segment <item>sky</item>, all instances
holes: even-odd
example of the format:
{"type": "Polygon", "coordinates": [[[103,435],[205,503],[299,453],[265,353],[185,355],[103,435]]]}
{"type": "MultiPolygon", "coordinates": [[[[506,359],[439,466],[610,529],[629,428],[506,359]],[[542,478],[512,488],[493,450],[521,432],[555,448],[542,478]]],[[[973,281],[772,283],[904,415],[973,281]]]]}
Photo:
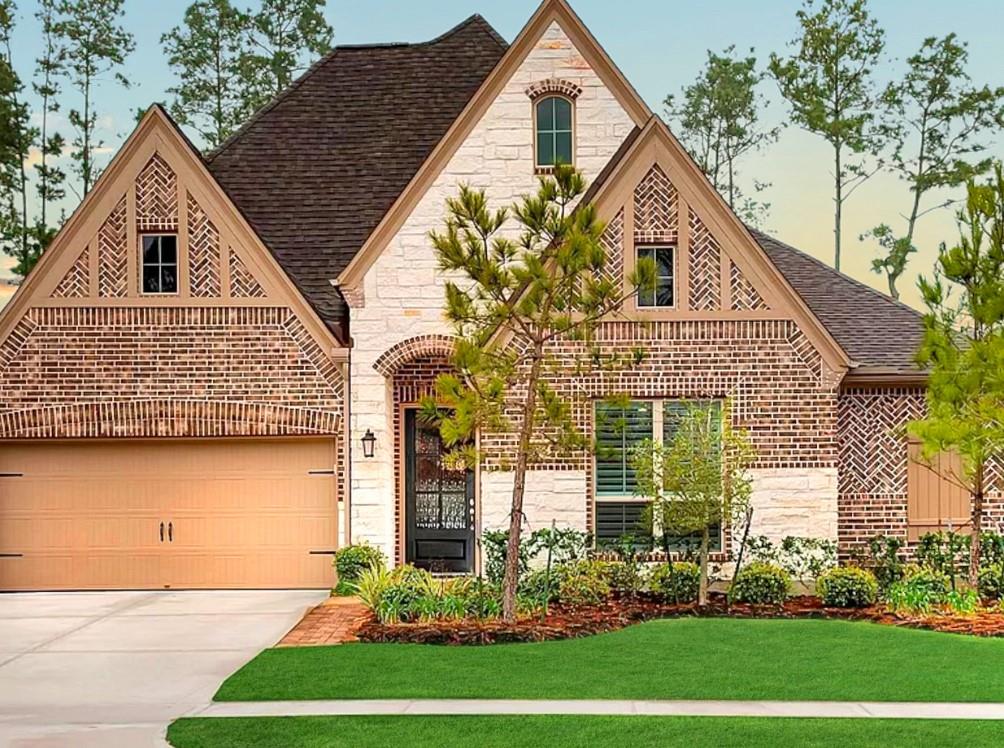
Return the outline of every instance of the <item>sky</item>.
{"type": "MultiPolygon", "coordinates": [[[[783,53],[798,31],[795,13],[801,0],[718,0],[711,4],[678,0],[571,0],[572,6],[654,111],[663,114],[663,99],[694,80],[705,62],[708,48],[717,52],[732,44],[742,51],[752,48],[763,63],[772,51],[783,53]]],[[[832,264],[833,257],[831,151],[824,140],[792,126],[785,129],[776,144],[746,159],[740,167],[747,187],[753,179],[772,184],[761,196],[772,205],[765,227],[777,237],[832,264]]],[[[901,77],[905,59],[916,51],[925,37],[956,31],[970,46],[969,72],[975,83],[1004,86],[1004,49],[999,40],[1004,22],[1004,2],[998,0],[871,0],[870,7],[887,35],[886,59],[876,73],[881,84],[901,77]]],[[[440,34],[474,13],[480,13],[510,42],[537,8],[538,0],[367,0],[353,3],[329,0],[326,14],[338,44],[428,40],[440,34]]],[[[106,145],[98,161],[105,164],[133,128],[135,109],[170,98],[166,92],[174,80],[160,46],[160,35],[180,22],[190,0],[125,0],[125,25],[136,37],[136,51],[129,57],[125,71],[134,83],[128,91],[105,81],[97,92],[100,130],[106,145]]],[[[911,199],[905,185],[892,175],[880,174],[858,189],[845,205],[843,271],[883,291],[886,281],[869,270],[876,248],[857,237],[882,222],[899,222],[911,199]]],[[[941,241],[951,242],[958,236],[953,210],[940,210],[921,219],[915,239],[919,249],[900,284],[904,301],[918,306],[917,273],[930,273],[941,241]]],[[[24,78],[30,73],[41,44],[33,0],[19,0],[20,16],[13,47],[15,66],[24,78]]],[[[763,118],[766,126],[787,122],[787,110],[774,84],[766,81],[763,89],[770,102],[763,118]]],[[[992,154],[1004,160],[1004,133],[989,133],[992,154]]],[[[9,275],[10,261],[0,258],[0,279],[9,275]]],[[[928,197],[928,205],[944,201],[951,194],[928,197]]],[[[0,306],[10,294],[0,283],[0,306]]]]}

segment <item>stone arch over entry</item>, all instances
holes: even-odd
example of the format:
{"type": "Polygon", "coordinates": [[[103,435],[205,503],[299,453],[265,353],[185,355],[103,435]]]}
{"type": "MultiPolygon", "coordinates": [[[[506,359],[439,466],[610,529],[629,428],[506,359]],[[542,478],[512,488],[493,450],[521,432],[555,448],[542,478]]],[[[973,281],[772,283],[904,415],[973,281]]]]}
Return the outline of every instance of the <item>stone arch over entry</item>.
{"type": "Polygon", "coordinates": [[[434,334],[413,337],[400,342],[395,345],[382,354],[373,365],[375,370],[384,376],[389,378],[397,374],[404,365],[420,359],[433,359],[437,358],[449,360],[453,353],[455,339],[451,336],[434,334]]]}

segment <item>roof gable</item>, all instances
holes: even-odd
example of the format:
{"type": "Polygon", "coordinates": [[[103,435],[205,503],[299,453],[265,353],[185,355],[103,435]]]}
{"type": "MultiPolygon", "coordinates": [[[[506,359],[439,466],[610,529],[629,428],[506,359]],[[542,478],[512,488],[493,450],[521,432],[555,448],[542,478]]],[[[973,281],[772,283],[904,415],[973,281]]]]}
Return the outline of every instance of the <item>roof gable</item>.
{"type": "Polygon", "coordinates": [[[337,278],[338,285],[346,290],[358,287],[369,268],[393,238],[429,188],[464,142],[513,75],[551,26],[557,24],[591,68],[611,92],[637,126],[643,125],[652,115],[647,106],[565,0],[545,0],[541,5],[417,172],[355,256],[337,278]]]}
{"type": "Polygon", "coordinates": [[[321,349],[329,351],[339,343],[288,278],[204,166],[199,155],[160,106],[152,106],[59,233],[11,302],[0,313],[0,340],[6,337],[30,307],[245,306],[280,305],[292,307],[321,349]],[[144,232],[177,234],[178,293],[166,297],[140,293],[139,238],[144,232]]]}
{"type": "Polygon", "coordinates": [[[331,325],[343,324],[346,306],[331,282],[348,264],[504,53],[507,45],[483,18],[474,16],[442,36],[425,43],[337,47],[207,159],[211,171],[317,311],[331,325]]]}
{"type": "Polygon", "coordinates": [[[635,232],[636,211],[646,210],[644,194],[652,174],[662,174],[672,190],[673,213],[667,233],[651,237],[678,245],[677,307],[670,310],[634,310],[633,316],[639,319],[664,318],[685,319],[710,315],[793,319],[833,371],[841,371],[852,364],[850,358],[766,254],[658,116],[653,116],[641,131],[631,136],[628,144],[619,151],[619,161],[611,165],[592,186],[585,198],[595,203],[599,217],[609,222],[622,216],[625,275],[631,269],[636,239],[644,243],[648,238],[635,232]]]}

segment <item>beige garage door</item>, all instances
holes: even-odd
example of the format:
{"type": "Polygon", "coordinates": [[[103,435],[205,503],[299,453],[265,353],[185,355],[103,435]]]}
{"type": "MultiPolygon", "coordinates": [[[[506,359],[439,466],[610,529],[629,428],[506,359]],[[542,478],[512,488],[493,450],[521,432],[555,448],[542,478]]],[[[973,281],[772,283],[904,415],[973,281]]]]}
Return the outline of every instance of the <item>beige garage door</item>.
{"type": "Polygon", "coordinates": [[[0,443],[0,586],[1,590],[328,587],[333,583],[330,554],[338,537],[334,440],[293,440],[150,441],[0,443]]]}

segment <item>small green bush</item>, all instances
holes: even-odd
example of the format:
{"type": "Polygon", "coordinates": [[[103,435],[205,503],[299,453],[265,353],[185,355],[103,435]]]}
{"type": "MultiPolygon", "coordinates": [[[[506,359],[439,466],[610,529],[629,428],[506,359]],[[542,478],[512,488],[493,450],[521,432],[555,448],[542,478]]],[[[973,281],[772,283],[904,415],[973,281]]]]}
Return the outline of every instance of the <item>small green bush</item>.
{"type": "Polygon", "coordinates": [[[946,595],[944,606],[954,613],[966,615],[975,613],[980,608],[980,597],[978,591],[972,588],[958,588],[951,591],[946,595]]]}
{"type": "Polygon", "coordinates": [[[925,568],[917,567],[907,567],[903,579],[891,585],[886,595],[886,600],[890,608],[896,613],[923,614],[929,613],[934,607],[945,603],[951,590],[951,580],[946,574],[925,568]]]}
{"type": "Polygon", "coordinates": [[[557,573],[558,602],[570,605],[596,605],[611,595],[611,588],[606,575],[604,562],[584,560],[559,566],[551,571],[557,573]]]}
{"type": "Polygon", "coordinates": [[[649,588],[651,592],[668,602],[681,603],[689,603],[697,600],[700,582],[700,571],[698,565],[690,562],[674,562],[672,566],[668,563],[660,564],[653,569],[649,578],[649,588]]]}
{"type": "Polygon", "coordinates": [[[758,562],[753,562],[741,569],[736,576],[729,591],[729,597],[731,601],[755,604],[782,604],[786,598],[791,586],[791,577],[785,570],[773,564],[758,562]]]}
{"type": "Polygon", "coordinates": [[[838,567],[826,571],[817,579],[816,590],[824,605],[833,607],[848,608],[866,607],[875,603],[878,595],[878,584],[873,572],[856,567],[838,567]]]}
{"type": "Polygon", "coordinates": [[[375,567],[382,569],[385,565],[385,558],[382,552],[376,547],[364,543],[343,547],[336,552],[334,558],[334,564],[337,574],[337,584],[334,591],[336,595],[348,595],[355,594],[355,586],[363,572],[367,569],[375,567]]]}
{"type": "Polygon", "coordinates": [[[981,535],[981,553],[979,581],[979,591],[982,596],[990,600],[1000,600],[1004,595],[1004,535],[993,532],[986,532],[981,535]]]}
{"type": "Polygon", "coordinates": [[[644,581],[640,564],[633,561],[614,561],[604,562],[603,571],[606,579],[612,591],[620,596],[628,596],[633,595],[641,591],[644,585],[644,581]]]}

